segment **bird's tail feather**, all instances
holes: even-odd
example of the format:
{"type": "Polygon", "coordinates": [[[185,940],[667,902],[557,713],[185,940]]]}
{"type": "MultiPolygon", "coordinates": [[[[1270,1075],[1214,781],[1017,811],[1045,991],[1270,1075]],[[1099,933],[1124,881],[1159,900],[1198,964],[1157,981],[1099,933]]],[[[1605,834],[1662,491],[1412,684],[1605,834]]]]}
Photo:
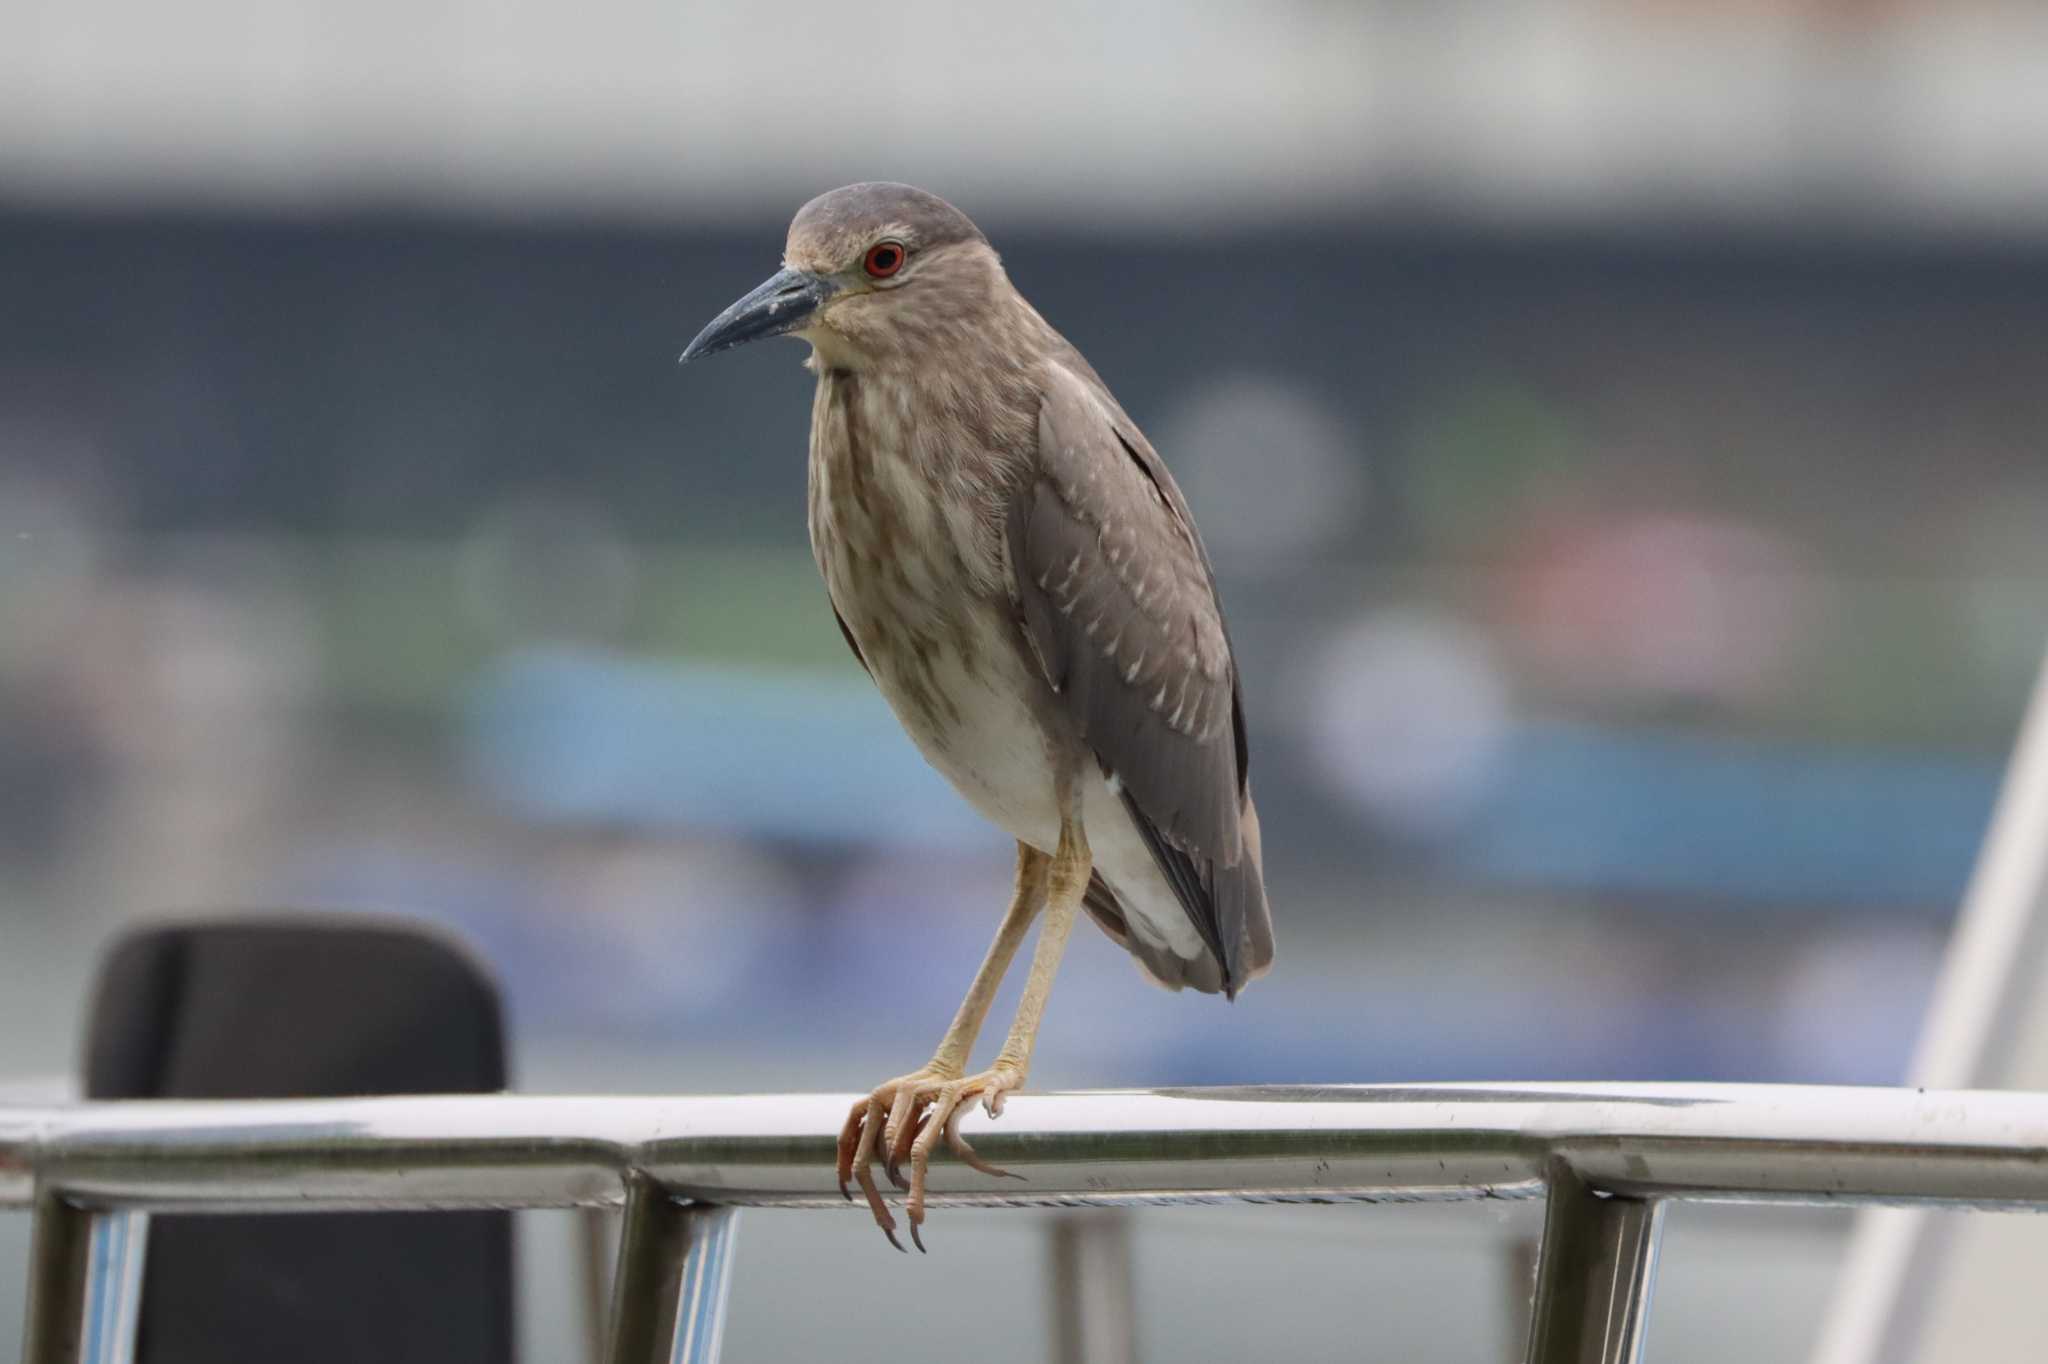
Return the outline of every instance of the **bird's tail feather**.
{"type": "Polygon", "coordinates": [[[1083,900],[1084,907],[1112,939],[1131,952],[1150,979],[1172,991],[1190,988],[1206,993],[1223,993],[1234,998],[1236,990],[1269,971],[1275,954],[1271,917],[1263,880],[1258,817],[1248,798],[1243,811],[1243,852],[1235,865],[1212,867],[1209,888],[1219,907],[1221,922],[1242,924],[1235,979],[1226,979],[1226,965],[1206,947],[1193,957],[1183,956],[1163,944],[1150,943],[1129,928],[1128,917],[1112,889],[1098,874],[1093,877],[1083,900]]]}

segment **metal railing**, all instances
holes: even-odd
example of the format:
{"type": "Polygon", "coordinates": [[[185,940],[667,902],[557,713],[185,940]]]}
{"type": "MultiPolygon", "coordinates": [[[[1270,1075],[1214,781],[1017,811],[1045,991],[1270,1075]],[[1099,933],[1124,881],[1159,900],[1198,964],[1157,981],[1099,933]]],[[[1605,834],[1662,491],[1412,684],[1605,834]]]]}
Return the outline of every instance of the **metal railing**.
{"type": "MultiPolygon", "coordinates": [[[[1000,1124],[970,1119],[975,1145],[1025,1180],[993,1182],[949,1161],[932,1168],[932,1203],[971,1207],[1116,1206],[1245,1201],[1356,1202],[1548,1197],[1527,1357],[1534,1364],[1619,1364],[1639,1358],[1649,1311],[1661,1209],[1669,1199],[2048,1207],[2048,1095],[1770,1086],[1588,1084],[1215,1089],[1015,1096],[1000,1124]]],[[[28,1364],[117,1364],[128,1357],[149,1213],[624,1206],[607,1357],[614,1364],[716,1359],[738,1207],[844,1207],[833,1176],[834,1138],[853,1096],[634,1098],[467,1097],[296,1101],[138,1101],[0,1110],[0,1207],[35,1210],[24,1357],[28,1364]]]]}

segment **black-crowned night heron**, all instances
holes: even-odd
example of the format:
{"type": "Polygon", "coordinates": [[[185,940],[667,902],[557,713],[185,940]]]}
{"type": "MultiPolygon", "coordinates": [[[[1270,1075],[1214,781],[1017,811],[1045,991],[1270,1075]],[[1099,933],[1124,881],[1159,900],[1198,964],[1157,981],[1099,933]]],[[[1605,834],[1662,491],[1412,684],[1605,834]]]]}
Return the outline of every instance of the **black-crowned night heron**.
{"type": "Polygon", "coordinates": [[[870,1169],[878,1152],[900,1189],[920,1248],[928,1161],[939,1140],[975,1168],[997,1175],[959,1136],[959,1116],[978,1098],[993,1118],[1025,1079],[1050,986],[1081,906],[1163,986],[1233,994],[1271,964],[1272,943],[1237,672],[1209,564],[1185,501],[1158,455],[1084,358],[1018,294],[980,230],[950,203],[908,186],[872,182],[833,190],[802,207],[788,231],[783,268],[712,321],[682,354],[685,361],[765,337],[790,334],[811,342],[815,377],[809,464],[809,536],[844,636],[921,752],[973,806],[1018,841],[1015,890],[991,949],[931,1062],[876,1088],[851,1111],[838,1146],[841,1191],[855,1179],[892,1244],[895,1225],[870,1169]],[[1006,970],[1040,908],[1046,917],[1010,1034],[991,1068],[967,1075],[970,1051],[1006,970]]]}

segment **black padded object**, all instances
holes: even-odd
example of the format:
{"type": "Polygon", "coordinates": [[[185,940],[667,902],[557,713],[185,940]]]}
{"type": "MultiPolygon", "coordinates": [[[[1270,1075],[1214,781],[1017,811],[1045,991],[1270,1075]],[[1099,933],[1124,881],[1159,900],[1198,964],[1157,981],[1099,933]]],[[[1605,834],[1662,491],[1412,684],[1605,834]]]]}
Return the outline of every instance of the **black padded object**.
{"type": "MultiPolygon", "coordinates": [[[[129,934],[107,955],[98,983],[89,1031],[86,1087],[91,1098],[256,1098],[500,1091],[507,1081],[498,992],[478,966],[445,939],[402,925],[295,917],[156,927],[129,934]]],[[[248,1216],[161,1216],[151,1219],[139,1330],[137,1364],[499,1364],[512,1358],[512,1251],[509,1213],[496,1212],[248,1216]]]]}

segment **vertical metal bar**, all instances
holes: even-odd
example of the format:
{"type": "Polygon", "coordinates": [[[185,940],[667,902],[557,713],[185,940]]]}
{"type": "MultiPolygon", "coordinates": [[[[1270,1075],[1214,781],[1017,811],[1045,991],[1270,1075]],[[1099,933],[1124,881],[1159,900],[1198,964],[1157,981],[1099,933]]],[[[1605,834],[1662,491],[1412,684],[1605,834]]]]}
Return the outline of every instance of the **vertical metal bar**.
{"type": "Polygon", "coordinates": [[[628,1199],[615,1267],[609,1364],[716,1364],[721,1346],[736,1218],[736,1209],[676,1201],[646,1176],[635,1174],[628,1178],[628,1199]]]}
{"type": "Polygon", "coordinates": [[[1504,1265],[1508,1291],[1505,1312],[1506,1329],[1503,1334],[1504,1357],[1518,1364],[1529,1337],[1532,1320],[1532,1300],[1537,1278],[1540,1238],[1534,1235],[1513,1237],[1504,1248],[1504,1265]]]}
{"type": "Polygon", "coordinates": [[[149,1214],[137,1212],[102,1212],[93,1215],[92,1244],[92,1280],[96,1287],[87,1358],[95,1364],[133,1364],[149,1226],[149,1214]]]}
{"type": "Polygon", "coordinates": [[[612,1226],[616,1218],[614,1210],[599,1208],[582,1208],[574,1211],[578,1256],[582,1265],[586,1364],[604,1364],[612,1283],[612,1260],[617,1238],[612,1226]]]}
{"type": "Polygon", "coordinates": [[[1644,1345],[1662,1214],[1662,1202],[1597,1195],[1570,1171],[1560,1166],[1551,1175],[1527,1354],[1527,1364],[1638,1364],[1644,1345]]]}
{"type": "Polygon", "coordinates": [[[33,1215],[32,1243],[22,1364],[81,1364],[90,1284],[91,1215],[46,1192],[38,1194],[33,1215]]]}
{"type": "Polygon", "coordinates": [[[128,1364],[132,1361],[148,1222],[145,1213],[89,1212],[45,1191],[36,1201],[23,1354],[24,1364],[128,1364]]]}
{"type": "Polygon", "coordinates": [[[1057,1215],[1051,1223],[1052,1332],[1056,1364],[1134,1364],[1138,1357],[1133,1287],[1131,1234],[1128,1217],[1119,1210],[1057,1215]]]}

